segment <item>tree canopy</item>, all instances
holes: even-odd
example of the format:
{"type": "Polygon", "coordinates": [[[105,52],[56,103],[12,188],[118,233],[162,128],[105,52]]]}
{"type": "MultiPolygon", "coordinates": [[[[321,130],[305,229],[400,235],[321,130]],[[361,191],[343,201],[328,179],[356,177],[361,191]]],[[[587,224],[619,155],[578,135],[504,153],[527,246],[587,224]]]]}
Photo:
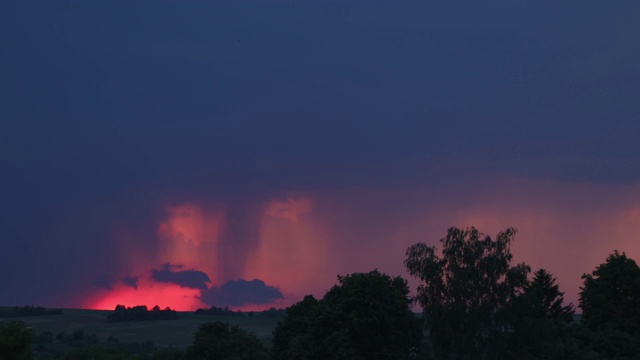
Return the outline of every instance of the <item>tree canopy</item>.
{"type": "MultiPolygon", "coordinates": [[[[220,321],[205,323],[195,333],[192,345],[185,351],[181,348],[157,348],[149,341],[142,343],[125,343],[111,336],[101,343],[96,334],[86,334],[79,328],[69,334],[44,331],[36,336],[23,322],[0,322],[0,360],[64,359],[251,360],[387,360],[417,358],[460,360],[490,359],[501,360],[581,359],[586,360],[640,360],[640,267],[624,253],[614,252],[590,274],[584,274],[579,300],[582,311],[582,321],[574,321],[574,305],[566,304],[556,278],[546,269],[539,269],[529,278],[530,268],[524,263],[512,264],[511,246],[517,230],[509,228],[492,238],[472,227],[463,229],[452,227],[440,241],[441,249],[421,243],[410,246],[406,251],[405,267],[418,281],[416,295],[410,299],[407,281],[399,276],[393,277],[377,271],[338,276],[338,282],[319,300],[310,295],[285,310],[272,308],[259,315],[283,317],[273,332],[271,351],[250,332],[220,321]],[[411,305],[417,303],[424,309],[422,319],[411,311],[411,305]]],[[[109,322],[172,319],[178,318],[174,310],[137,306],[129,309],[119,304],[108,317],[109,322]]],[[[212,307],[195,312],[204,315],[234,315],[228,320],[255,327],[253,312],[245,313],[224,308],[212,307]]],[[[5,314],[37,315],[48,314],[48,309],[22,307],[7,309],[5,314]]]]}
{"type": "Polygon", "coordinates": [[[555,278],[545,268],[534,272],[533,279],[525,284],[523,293],[516,298],[510,309],[509,320],[511,331],[507,339],[508,343],[508,349],[506,353],[508,357],[522,359],[540,359],[563,358],[575,358],[576,349],[566,346],[572,328],[568,325],[573,322],[574,308],[572,304],[564,305],[564,295],[560,290],[555,278]]]}
{"type": "Polygon", "coordinates": [[[287,309],[287,316],[274,330],[273,358],[279,360],[307,359],[311,360],[356,359],[403,359],[417,351],[421,340],[421,330],[417,317],[411,312],[408,286],[406,280],[400,277],[391,277],[376,270],[367,273],[358,273],[338,277],[339,284],[332,287],[320,301],[310,296],[287,309]]]}
{"type": "Polygon", "coordinates": [[[583,274],[584,285],[579,295],[580,306],[583,312],[582,318],[583,324],[592,330],[603,330],[610,329],[636,333],[640,332],[640,269],[634,260],[627,257],[625,253],[615,252],[608,256],[605,263],[601,264],[590,274],[583,274]]]}
{"type": "Polygon", "coordinates": [[[161,320],[173,320],[177,319],[177,315],[176,311],[171,309],[168,307],[162,310],[156,305],[150,310],[145,306],[126,307],[123,305],[117,305],[113,312],[107,316],[107,321],[112,322],[146,321],[161,320]]]}
{"type": "Polygon", "coordinates": [[[189,360],[207,360],[211,359],[222,360],[266,360],[269,358],[267,349],[263,345],[256,336],[236,326],[232,326],[227,323],[217,321],[206,323],[200,326],[195,334],[193,344],[188,348],[186,358],[189,360]]]}
{"type": "Polygon", "coordinates": [[[483,359],[491,356],[499,346],[501,335],[509,330],[508,316],[507,311],[512,301],[524,291],[530,269],[526,264],[511,265],[512,257],[510,246],[516,233],[515,229],[511,228],[499,233],[495,240],[481,233],[473,227],[464,229],[452,227],[448,229],[446,237],[441,239],[442,249],[442,256],[436,255],[436,248],[422,243],[410,246],[406,253],[407,257],[404,263],[409,273],[420,281],[415,299],[423,308],[426,328],[430,331],[430,339],[437,355],[463,359],[483,359]]]}
{"type": "Polygon", "coordinates": [[[523,300],[525,300],[525,305],[527,309],[527,316],[536,319],[549,319],[553,321],[560,321],[571,322],[575,311],[572,304],[564,305],[564,293],[559,291],[559,285],[555,282],[558,280],[551,275],[546,269],[540,269],[534,273],[533,279],[524,286],[523,300]]]}

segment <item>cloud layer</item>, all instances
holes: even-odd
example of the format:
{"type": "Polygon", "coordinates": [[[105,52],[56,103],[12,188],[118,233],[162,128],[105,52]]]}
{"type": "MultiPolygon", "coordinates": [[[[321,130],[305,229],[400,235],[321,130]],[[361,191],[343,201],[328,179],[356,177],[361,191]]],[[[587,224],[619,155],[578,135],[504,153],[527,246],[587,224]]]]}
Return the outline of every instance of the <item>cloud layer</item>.
{"type": "Polygon", "coordinates": [[[157,281],[176,284],[182,287],[197,289],[207,289],[208,285],[211,281],[208,275],[204,272],[192,269],[180,270],[184,267],[181,265],[174,265],[167,263],[162,266],[159,270],[155,269],[151,270],[152,278],[157,281]]]}
{"type": "Polygon", "coordinates": [[[640,175],[640,87],[640,57],[635,34],[640,33],[640,8],[636,2],[587,3],[576,13],[574,4],[527,1],[501,5],[500,13],[490,1],[461,5],[455,2],[226,1],[121,3],[61,0],[56,2],[0,1],[0,33],[12,35],[3,40],[0,95],[1,143],[0,230],[4,247],[0,253],[0,305],[38,304],[63,307],[156,304],[187,310],[221,298],[236,303],[274,299],[284,306],[309,293],[321,296],[335,281],[335,275],[375,269],[403,276],[404,248],[418,240],[436,244],[450,225],[475,226],[490,235],[511,225],[520,229],[514,249],[515,257],[557,274],[562,289],[575,301],[582,272],[589,272],[616,247],[640,259],[637,234],[640,175]],[[260,279],[265,286],[239,279],[260,279]]]}
{"type": "Polygon", "coordinates": [[[126,275],[128,276],[121,277],[120,280],[122,283],[137,290],[138,288],[139,277],[138,276],[134,276],[126,275]]]}
{"type": "Polygon", "coordinates": [[[222,307],[227,306],[237,308],[247,305],[261,305],[270,304],[284,297],[278,288],[266,285],[262,280],[256,279],[249,281],[242,279],[237,280],[231,280],[219,287],[214,286],[207,290],[201,292],[200,299],[210,306],[222,307]]]}

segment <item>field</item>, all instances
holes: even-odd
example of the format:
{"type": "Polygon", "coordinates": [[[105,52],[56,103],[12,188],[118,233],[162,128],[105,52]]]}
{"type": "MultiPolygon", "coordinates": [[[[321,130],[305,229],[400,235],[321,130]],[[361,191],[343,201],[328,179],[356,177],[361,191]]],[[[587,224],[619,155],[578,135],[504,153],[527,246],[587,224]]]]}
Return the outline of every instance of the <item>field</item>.
{"type": "Polygon", "coordinates": [[[170,320],[108,323],[106,319],[110,311],[75,309],[64,309],[62,315],[37,316],[8,319],[0,319],[0,321],[17,320],[23,321],[38,334],[44,331],[50,331],[55,335],[61,332],[69,334],[77,330],[82,330],[86,334],[96,334],[101,343],[111,336],[118,338],[120,342],[142,343],[150,340],[158,347],[172,346],[178,348],[185,348],[192,343],[194,333],[202,323],[219,320],[237,326],[255,334],[262,341],[266,344],[270,344],[273,330],[281,318],[262,316],[258,313],[254,316],[197,315],[191,312],[178,312],[178,320],[170,320]]]}

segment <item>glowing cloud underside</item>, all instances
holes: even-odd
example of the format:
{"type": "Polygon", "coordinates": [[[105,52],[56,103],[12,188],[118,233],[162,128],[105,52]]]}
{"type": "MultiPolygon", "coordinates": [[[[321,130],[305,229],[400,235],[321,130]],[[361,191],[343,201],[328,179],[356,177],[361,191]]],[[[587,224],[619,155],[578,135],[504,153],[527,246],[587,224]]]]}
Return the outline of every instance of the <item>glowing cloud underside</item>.
{"type": "Polygon", "coordinates": [[[438,241],[450,226],[474,226],[491,236],[511,225],[519,230],[512,249],[515,262],[528,262],[534,269],[545,268],[557,277],[567,299],[576,303],[582,274],[591,271],[615,249],[626,252],[631,258],[640,259],[640,186],[579,185],[553,181],[508,179],[479,185],[472,189],[452,187],[449,191],[419,192],[423,185],[396,186],[392,190],[379,188],[334,190],[315,193],[314,197],[299,194],[276,198],[248,207],[250,213],[238,218],[238,207],[230,211],[222,204],[170,206],[157,224],[157,231],[151,236],[154,246],[146,244],[135,231],[120,231],[117,244],[123,249],[122,271],[97,282],[102,288],[94,287],[81,306],[109,309],[120,303],[127,306],[156,305],[185,310],[213,305],[222,306],[221,299],[240,308],[253,310],[290,305],[308,293],[320,296],[336,282],[336,275],[378,269],[389,274],[407,276],[402,264],[406,247],[419,241],[438,246],[438,241]],[[195,289],[174,283],[154,280],[152,270],[162,270],[166,263],[182,267],[167,269],[176,272],[190,270],[202,280],[195,289]],[[226,283],[242,280],[248,283],[256,279],[265,285],[251,288],[249,293],[234,290],[226,283]],[[251,232],[235,231],[235,227],[250,226],[251,232]],[[263,298],[251,298],[262,291],[263,298]]]}
{"type": "Polygon", "coordinates": [[[321,269],[326,253],[322,227],[313,223],[307,215],[313,208],[313,202],[309,197],[290,197],[272,200],[253,210],[258,213],[246,219],[256,219],[254,224],[244,224],[232,221],[223,206],[214,206],[205,210],[203,206],[188,204],[168,207],[164,218],[160,220],[153,240],[156,246],[151,250],[136,246],[137,242],[132,232],[122,231],[120,241],[127,250],[122,274],[111,274],[114,279],[121,279],[109,288],[95,289],[85,298],[84,306],[99,309],[112,309],[119,304],[130,306],[140,305],[170,307],[179,310],[187,310],[214,305],[256,310],[276,306],[286,306],[305,295],[291,290],[304,289],[304,284],[314,280],[321,269]],[[254,226],[257,230],[257,239],[233,239],[231,226],[254,226]],[[245,259],[238,277],[225,278],[226,260],[245,259]],[[242,249],[246,254],[231,253],[227,242],[235,240],[256,245],[242,249]]]}

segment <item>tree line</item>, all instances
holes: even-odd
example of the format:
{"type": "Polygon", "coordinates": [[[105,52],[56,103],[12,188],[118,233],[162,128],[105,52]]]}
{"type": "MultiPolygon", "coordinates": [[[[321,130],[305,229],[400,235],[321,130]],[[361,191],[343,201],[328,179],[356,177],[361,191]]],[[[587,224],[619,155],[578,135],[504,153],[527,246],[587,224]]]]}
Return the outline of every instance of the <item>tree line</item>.
{"type": "MultiPolygon", "coordinates": [[[[167,349],[151,354],[131,353],[115,357],[92,355],[95,359],[266,360],[392,360],[400,359],[473,360],[496,359],[640,359],[640,269],[634,260],[616,250],[591,272],[583,275],[578,304],[582,312],[578,317],[574,304],[566,304],[556,278],[546,269],[533,270],[525,263],[514,264],[510,248],[517,231],[511,227],[491,238],[472,227],[463,229],[452,227],[440,241],[440,249],[423,243],[414,244],[407,249],[404,265],[409,274],[419,282],[415,295],[411,296],[407,281],[399,276],[390,276],[376,270],[338,277],[338,282],[319,300],[310,295],[285,310],[286,314],[273,331],[272,347],[268,348],[251,333],[222,322],[211,322],[202,325],[194,335],[194,342],[187,350],[167,349]],[[412,313],[412,306],[419,306],[423,311],[419,314],[412,313]]],[[[13,324],[12,336],[28,339],[28,331],[13,324]]],[[[8,332],[0,326],[0,344],[11,343],[2,339],[8,332]]]]}
{"type": "Polygon", "coordinates": [[[640,323],[640,270],[635,261],[616,251],[591,273],[583,275],[583,284],[579,296],[579,305],[582,310],[580,321],[575,321],[573,304],[565,305],[555,277],[546,270],[540,268],[530,276],[531,268],[525,263],[513,264],[510,248],[516,233],[515,229],[509,228],[492,239],[472,227],[466,229],[450,228],[446,237],[441,240],[441,253],[437,252],[435,247],[421,243],[408,247],[404,264],[410,275],[420,281],[414,301],[423,308],[423,323],[429,335],[426,340],[429,356],[438,359],[636,359],[640,357],[640,334],[637,327],[640,323]]]}
{"type": "Polygon", "coordinates": [[[406,280],[400,277],[392,277],[375,271],[338,277],[338,283],[319,300],[309,296],[287,309],[287,316],[275,328],[271,356],[272,360],[317,359],[391,360],[396,359],[441,359],[470,360],[501,359],[640,359],[640,269],[634,260],[616,250],[590,273],[583,275],[579,296],[580,315],[576,317],[574,304],[566,304],[556,278],[546,269],[533,270],[525,263],[514,264],[511,249],[516,233],[515,229],[509,228],[492,238],[473,228],[451,227],[440,241],[440,249],[423,243],[414,244],[406,250],[405,269],[419,282],[414,296],[410,296],[406,280]],[[418,318],[411,313],[411,305],[418,305],[423,310],[418,318]]]}
{"type": "MultiPolygon", "coordinates": [[[[233,310],[227,306],[225,307],[220,307],[212,306],[208,308],[200,308],[195,311],[195,314],[200,315],[223,316],[254,316],[256,312],[252,311],[233,310]]],[[[286,313],[285,309],[278,309],[271,307],[269,309],[257,312],[260,316],[265,317],[275,317],[273,318],[285,317],[286,313]]]]}
{"type": "Polygon", "coordinates": [[[13,318],[17,317],[38,316],[58,315],[62,315],[63,313],[61,309],[50,309],[42,307],[26,306],[20,307],[6,307],[0,308],[0,318],[13,318]]]}
{"type": "Polygon", "coordinates": [[[175,310],[173,310],[168,307],[162,310],[156,305],[150,310],[145,306],[126,307],[123,305],[117,305],[114,311],[107,316],[107,322],[119,322],[142,321],[169,320],[174,320],[178,318],[175,310]]]}

